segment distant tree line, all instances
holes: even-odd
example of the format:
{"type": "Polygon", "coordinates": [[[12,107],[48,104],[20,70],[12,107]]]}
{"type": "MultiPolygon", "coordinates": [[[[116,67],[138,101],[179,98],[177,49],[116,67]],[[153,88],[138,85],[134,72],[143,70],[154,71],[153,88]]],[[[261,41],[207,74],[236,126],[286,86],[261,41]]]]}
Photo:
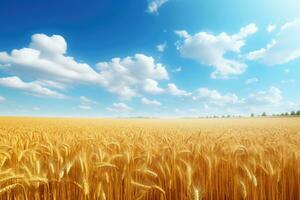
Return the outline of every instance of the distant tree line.
{"type": "MultiPolygon", "coordinates": [[[[286,112],[285,113],[275,114],[269,115],[272,116],[278,116],[276,117],[283,116],[300,116],[300,110],[296,111],[286,112]]],[[[260,115],[258,115],[256,116],[260,116],[264,117],[268,116],[266,112],[264,112],[260,115]]],[[[256,117],[255,116],[252,112],[250,116],[252,117],[256,117]]]]}
{"type": "MultiPolygon", "coordinates": [[[[299,116],[300,118],[300,110],[296,111],[287,112],[278,114],[273,114],[269,115],[265,112],[264,112],[261,114],[256,115],[253,113],[250,114],[250,117],[265,117],[270,116],[277,117],[294,116],[299,116]]],[[[215,115],[206,115],[208,116],[197,117],[200,118],[241,118],[246,116],[238,115],[219,115],[221,116],[215,115]]]]}

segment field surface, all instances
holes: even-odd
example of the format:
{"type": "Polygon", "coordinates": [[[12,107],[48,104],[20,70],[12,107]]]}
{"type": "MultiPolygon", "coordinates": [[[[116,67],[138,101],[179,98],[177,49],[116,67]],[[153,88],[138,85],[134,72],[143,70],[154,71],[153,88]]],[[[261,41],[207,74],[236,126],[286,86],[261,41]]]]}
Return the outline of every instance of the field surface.
{"type": "Polygon", "coordinates": [[[273,199],[292,200],[300,199],[300,118],[263,118],[241,119],[184,119],[178,120],[156,119],[75,119],[25,118],[1,117],[0,122],[0,199],[12,199],[16,200],[25,199],[104,199],[108,200],[157,199],[181,200],[188,199],[209,199],[213,200],[224,199],[232,200],[243,199],[273,199]]]}

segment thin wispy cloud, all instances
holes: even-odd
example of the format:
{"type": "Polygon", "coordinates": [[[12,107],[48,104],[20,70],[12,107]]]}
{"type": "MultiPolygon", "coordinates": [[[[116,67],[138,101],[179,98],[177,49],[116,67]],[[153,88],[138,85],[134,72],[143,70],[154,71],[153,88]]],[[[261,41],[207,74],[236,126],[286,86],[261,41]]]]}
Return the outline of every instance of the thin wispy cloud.
{"type": "Polygon", "coordinates": [[[141,101],[144,105],[153,106],[161,106],[161,103],[159,101],[155,100],[151,100],[147,98],[143,97],[141,100],[141,101]]]}
{"type": "Polygon", "coordinates": [[[147,12],[148,12],[152,14],[158,15],[160,13],[158,12],[160,8],[161,7],[170,0],[148,0],[148,5],[147,12]]]}
{"type": "Polygon", "coordinates": [[[176,69],[172,70],[173,73],[177,73],[182,71],[182,68],[181,67],[177,67],[179,68],[174,68],[176,69]]]}
{"type": "Polygon", "coordinates": [[[300,42],[298,36],[296,36],[300,34],[300,18],[295,20],[288,22],[284,24],[280,27],[280,32],[264,47],[260,49],[253,51],[249,53],[247,58],[250,60],[256,60],[263,63],[267,65],[278,65],[288,63],[300,57],[300,42]]]}
{"type": "Polygon", "coordinates": [[[258,78],[249,78],[251,79],[247,79],[245,82],[246,85],[249,85],[255,83],[259,81],[258,78]]]}
{"type": "Polygon", "coordinates": [[[63,99],[67,98],[65,95],[56,91],[54,91],[48,88],[46,88],[36,83],[32,82],[26,82],[22,81],[19,77],[13,76],[15,77],[10,77],[0,78],[0,86],[7,87],[9,88],[18,90],[29,93],[33,95],[44,97],[55,98],[59,99],[63,99]]]}

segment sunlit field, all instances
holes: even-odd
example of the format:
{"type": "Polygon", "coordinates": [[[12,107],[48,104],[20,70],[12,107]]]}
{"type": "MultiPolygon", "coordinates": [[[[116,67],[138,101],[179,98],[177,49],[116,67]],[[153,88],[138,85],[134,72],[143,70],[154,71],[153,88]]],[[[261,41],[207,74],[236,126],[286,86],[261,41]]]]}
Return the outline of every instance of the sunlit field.
{"type": "Polygon", "coordinates": [[[230,200],[243,199],[283,199],[300,199],[300,118],[264,118],[242,119],[183,119],[177,120],[155,119],[57,119],[35,118],[0,118],[0,199],[73,199],[104,199],[108,200],[119,199],[129,200],[138,199],[168,199],[172,200],[187,199],[226,199],[230,200]]]}

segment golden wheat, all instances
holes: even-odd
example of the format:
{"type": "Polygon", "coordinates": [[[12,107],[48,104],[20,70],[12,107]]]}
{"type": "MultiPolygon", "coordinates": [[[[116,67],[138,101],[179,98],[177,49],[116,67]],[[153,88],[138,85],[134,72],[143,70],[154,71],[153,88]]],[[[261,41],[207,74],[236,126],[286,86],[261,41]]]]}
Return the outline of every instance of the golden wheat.
{"type": "Polygon", "coordinates": [[[156,200],[188,200],[192,199],[199,200],[229,199],[234,200],[245,199],[254,200],[273,199],[277,200],[294,199],[300,199],[300,118],[222,119],[168,120],[86,119],[14,118],[2,117],[0,121],[0,200],[50,199],[85,200],[94,199],[105,200],[130,200],[135,199],[156,200]]]}

